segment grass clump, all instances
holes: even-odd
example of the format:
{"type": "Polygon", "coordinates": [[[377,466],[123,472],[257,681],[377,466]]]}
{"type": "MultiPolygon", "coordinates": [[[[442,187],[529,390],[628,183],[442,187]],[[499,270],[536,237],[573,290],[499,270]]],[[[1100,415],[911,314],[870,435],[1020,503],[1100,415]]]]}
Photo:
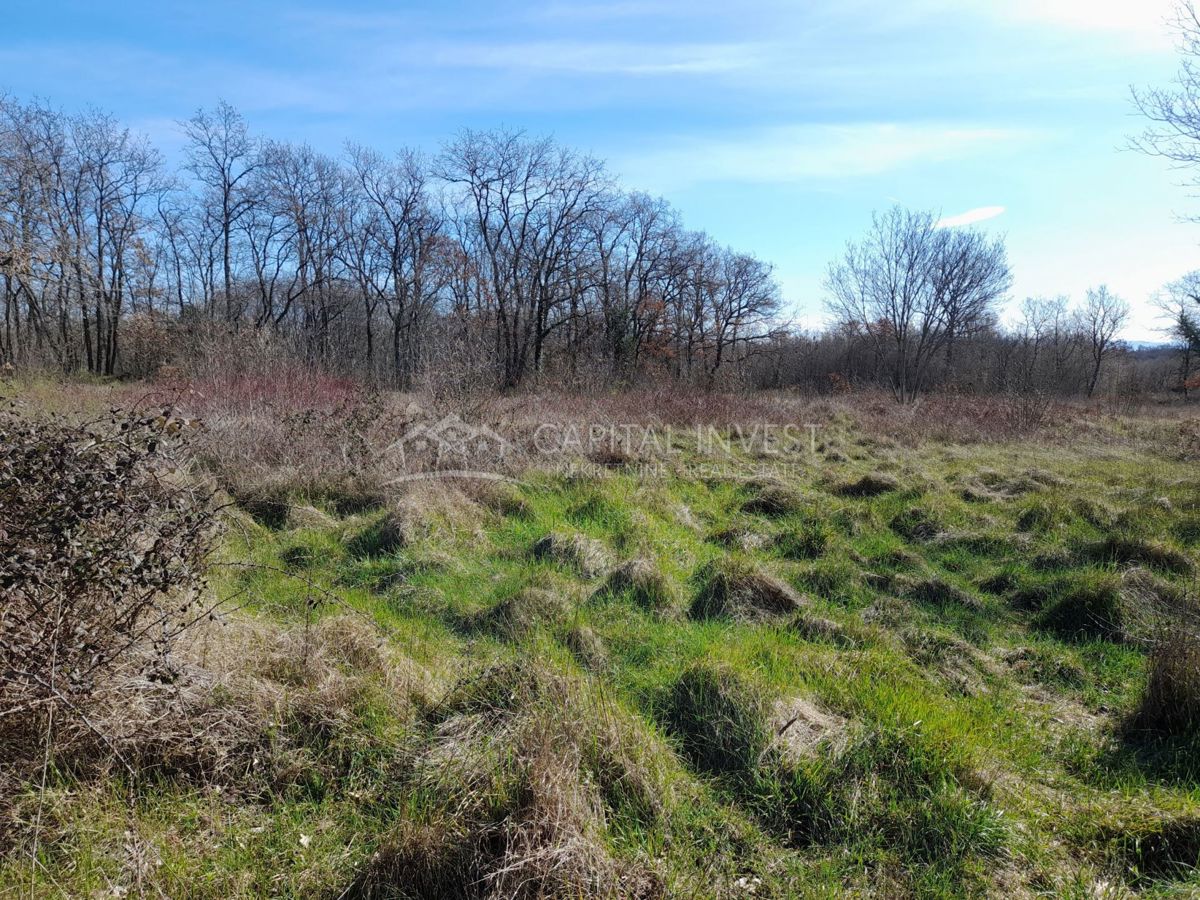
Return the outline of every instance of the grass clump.
{"type": "Polygon", "coordinates": [[[846,497],[864,498],[873,497],[899,490],[900,486],[899,481],[893,477],[884,473],[874,472],[864,475],[856,480],[838,485],[834,490],[835,494],[846,497]]]}
{"type": "Polygon", "coordinates": [[[933,541],[946,530],[938,517],[928,507],[914,506],[906,509],[895,516],[890,523],[891,529],[906,540],[918,543],[925,543],[933,541]]]}
{"type": "Polygon", "coordinates": [[[603,543],[579,533],[564,533],[554,532],[543,537],[534,544],[532,554],[535,559],[549,561],[572,570],[586,578],[596,577],[610,565],[609,554],[603,543]]]}
{"type": "Polygon", "coordinates": [[[831,526],[823,521],[804,522],[800,527],[786,529],[775,538],[774,547],[779,554],[786,559],[807,560],[819,558],[825,554],[833,538],[834,532],[831,526]]]}
{"type": "Polygon", "coordinates": [[[417,537],[415,526],[410,516],[401,510],[391,510],[352,536],[348,543],[347,548],[352,555],[359,558],[368,558],[390,556],[410,546],[417,537]]]}
{"type": "Polygon", "coordinates": [[[885,870],[896,863],[933,881],[953,884],[955,896],[961,894],[972,880],[978,883],[984,876],[983,866],[1002,852],[1007,835],[996,809],[962,785],[962,763],[945,747],[910,729],[879,726],[861,730],[839,751],[811,755],[788,767],[777,768],[763,786],[762,800],[773,813],[772,825],[795,845],[846,846],[858,858],[885,870]]]}
{"type": "Polygon", "coordinates": [[[983,607],[978,598],[939,576],[931,576],[918,579],[903,579],[898,585],[900,592],[904,597],[939,607],[958,607],[978,611],[983,607]]]}
{"type": "Polygon", "coordinates": [[[250,515],[255,522],[268,528],[277,530],[287,527],[291,504],[289,491],[287,485],[276,483],[265,483],[252,485],[240,485],[231,489],[230,493],[236,505],[250,515]]]}
{"type": "Polygon", "coordinates": [[[677,609],[680,603],[679,593],[673,581],[657,567],[653,561],[643,558],[635,558],[627,561],[614,569],[609,575],[599,593],[613,597],[624,596],[643,609],[654,612],[669,613],[677,609]]]}
{"type": "Polygon", "coordinates": [[[664,892],[661,879],[646,862],[617,855],[612,848],[611,827],[631,818],[653,828],[672,792],[664,781],[664,749],[625,712],[611,706],[601,709],[599,700],[571,679],[540,664],[502,665],[465,678],[431,714],[403,786],[417,814],[398,824],[353,884],[348,896],[571,898],[658,897],[664,892]]]}
{"type": "Polygon", "coordinates": [[[733,556],[722,556],[705,565],[698,574],[700,589],[690,609],[690,615],[696,619],[723,618],[754,620],[793,613],[804,605],[805,601],[792,587],[773,575],[766,573],[746,559],[733,556]]]}
{"type": "Polygon", "coordinates": [[[1175,628],[1168,631],[1157,640],[1150,652],[1146,687],[1132,719],[1133,728],[1179,737],[1193,737],[1200,733],[1200,637],[1187,629],[1175,628]]]}
{"type": "Polygon", "coordinates": [[[719,775],[748,772],[756,766],[771,742],[765,699],[758,690],[729,667],[708,663],[698,663],[686,669],[670,689],[663,713],[664,726],[675,736],[686,759],[699,771],[719,775]]]}
{"type": "Polygon", "coordinates": [[[532,508],[516,486],[506,481],[481,480],[468,482],[464,486],[464,493],[480,506],[503,517],[525,520],[531,519],[533,515],[532,508]]]}
{"type": "Polygon", "coordinates": [[[495,605],[471,618],[468,624],[471,631],[485,631],[506,640],[518,641],[527,637],[540,627],[552,627],[563,623],[570,614],[571,605],[560,591],[533,586],[523,588],[495,605]]]}
{"type": "Polygon", "coordinates": [[[802,610],[795,615],[788,623],[789,629],[806,641],[829,644],[844,649],[854,648],[861,643],[859,636],[837,622],[802,610]]]}
{"type": "Polygon", "coordinates": [[[1108,849],[1108,855],[1120,870],[1126,881],[1138,888],[1149,888],[1156,882],[1167,882],[1184,878],[1193,873],[1200,862],[1200,816],[1186,814],[1135,819],[1131,822],[1123,822],[1119,828],[1111,828],[1101,837],[1108,849]]]}
{"type": "Polygon", "coordinates": [[[1112,536],[1088,547],[1088,555],[1099,562],[1109,562],[1126,565],[1143,565],[1171,573],[1187,575],[1194,571],[1195,565],[1191,557],[1185,553],[1161,541],[1127,536],[1112,536]]]}
{"type": "Polygon", "coordinates": [[[609,653],[604,641],[590,626],[580,624],[568,630],[564,638],[564,642],[580,666],[591,672],[602,672],[608,669],[610,665],[609,653]]]}
{"type": "Polygon", "coordinates": [[[752,482],[747,485],[746,489],[750,496],[741,506],[742,512],[770,517],[782,517],[801,510],[804,504],[802,496],[786,485],[769,481],[767,482],[752,482]]]}
{"type": "Polygon", "coordinates": [[[1051,592],[1036,620],[1039,627],[1068,639],[1100,639],[1118,641],[1125,637],[1127,619],[1123,605],[1120,579],[1111,574],[1093,572],[1061,581],[1051,592]]]}

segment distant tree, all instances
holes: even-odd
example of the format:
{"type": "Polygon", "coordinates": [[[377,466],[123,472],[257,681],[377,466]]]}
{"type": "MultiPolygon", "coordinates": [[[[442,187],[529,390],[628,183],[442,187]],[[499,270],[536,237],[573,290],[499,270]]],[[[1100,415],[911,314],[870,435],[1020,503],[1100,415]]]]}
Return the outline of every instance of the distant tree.
{"type": "Polygon", "coordinates": [[[1164,287],[1157,297],[1157,303],[1167,318],[1166,332],[1178,346],[1180,352],[1179,385],[1186,397],[1194,360],[1200,352],[1200,270],[1188,274],[1164,287]]]}
{"type": "Polygon", "coordinates": [[[515,388],[530,373],[541,373],[550,336],[571,321],[579,306],[584,282],[574,276],[583,254],[588,250],[588,224],[608,199],[608,180],[602,164],[592,157],[576,153],[547,139],[530,140],[521,132],[500,130],[483,132],[466,130],[444,148],[434,172],[451,187],[467,254],[480,261],[496,311],[496,354],[503,364],[502,384],[515,388]]]}
{"type": "Polygon", "coordinates": [[[222,100],[211,110],[200,109],[181,126],[188,141],[185,151],[188,169],[206,193],[201,202],[210,205],[220,241],[226,319],[233,322],[240,314],[234,307],[233,239],[237,224],[255,202],[257,196],[246,188],[258,164],[258,144],[250,134],[245,121],[234,107],[222,100]]]}
{"type": "Polygon", "coordinates": [[[1111,293],[1107,287],[1103,285],[1087,291],[1085,303],[1077,313],[1078,327],[1089,348],[1091,363],[1091,371],[1087,386],[1087,396],[1092,397],[1098,382],[1102,365],[1115,346],[1116,338],[1129,316],[1129,306],[1125,301],[1111,293]]]}
{"type": "Polygon", "coordinates": [[[938,229],[934,214],[895,208],[874,216],[872,228],[861,242],[849,242],[841,259],[831,264],[826,282],[830,308],[841,325],[866,335],[879,363],[890,370],[889,384],[897,401],[912,402],[928,385],[932,361],[944,351],[952,363],[955,339],[978,330],[991,319],[992,309],[1011,283],[1003,241],[991,241],[977,233],[938,229]]]}

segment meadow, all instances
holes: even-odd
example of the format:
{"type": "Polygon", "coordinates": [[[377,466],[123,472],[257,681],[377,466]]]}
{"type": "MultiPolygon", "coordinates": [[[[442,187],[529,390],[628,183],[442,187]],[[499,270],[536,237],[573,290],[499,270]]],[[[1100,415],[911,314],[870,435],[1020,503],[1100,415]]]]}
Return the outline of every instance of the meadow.
{"type": "Polygon", "coordinates": [[[19,419],[45,422],[170,401],[187,455],[179,476],[210,490],[220,523],[200,600],[213,610],[171,644],[169,677],[119,669],[99,695],[83,737],[52,751],[37,741],[27,770],[10,753],[0,798],[0,894],[13,896],[432,897],[1191,896],[1200,891],[1200,635],[1196,553],[1200,538],[1200,428],[1188,405],[1051,404],[1035,413],[1012,401],[932,396],[909,408],[871,394],[809,399],[787,394],[593,397],[514,396],[454,411],[510,441],[513,451],[487,463],[498,477],[396,477],[385,465],[397,434],[435,417],[404,396],[366,396],[339,383],[291,381],[288,388],[10,381],[3,388],[19,419]],[[536,436],[601,422],[606,436],[631,423],[671,437],[652,446],[617,442],[545,456],[536,436]],[[693,426],[731,438],[716,452],[694,439],[693,426]]]}

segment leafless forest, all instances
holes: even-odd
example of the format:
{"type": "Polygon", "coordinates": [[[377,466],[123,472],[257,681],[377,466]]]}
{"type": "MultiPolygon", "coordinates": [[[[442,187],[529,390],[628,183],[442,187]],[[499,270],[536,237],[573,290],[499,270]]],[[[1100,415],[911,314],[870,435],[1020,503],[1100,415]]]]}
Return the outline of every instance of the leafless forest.
{"type": "MultiPolygon", "coordinates": [[[[1027,298],[1018,317],[999,317],[1011,280],[1003,239],[970,229],[938,227],[936,213],[895,208],[881,212],[829,267],[824,300],[831,324],[821,333],[805,332],[788,320],[794,299],[782,297],[769,263],[688,228],[666,201],[618,186],[600,161],[552,141],[513,131],[463,131],[430,157],[412,150],[385,152],[349,144],[339,157],[253,134],[238,111],[222,102],[181,122],[187,138],[181,166],[173,169],[150,143],[104,113],[67,114],[45,104],[0,97],[0,268],[4,311],[0,366],[140,377],[167,367],[259,368],[282,359],[392,387],[480,388],[634,386],[669,380],[700,388],[787,387],[834,393],[862,387],[884,388],[903,401],[935,388],[1028,395],[1134,395],[1188,389],[1190,353],[1130,353],[1117,340],[1129,306],[1102,286],[1080,290],[1080,298],[1027,298]]],[[[1165,307],[1186,310],[1195,292],[1186,280],[1166,291],[1165,307]]]]}

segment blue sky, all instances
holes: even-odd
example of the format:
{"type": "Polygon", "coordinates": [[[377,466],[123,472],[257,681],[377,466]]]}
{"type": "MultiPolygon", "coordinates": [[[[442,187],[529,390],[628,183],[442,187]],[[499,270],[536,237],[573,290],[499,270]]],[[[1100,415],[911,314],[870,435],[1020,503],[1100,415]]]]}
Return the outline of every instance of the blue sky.
{"type": "Polygon", "coordinates": [[[982,219],[981,227],[1006,234],[1015,278],[1014,302],[1029,294],[1080,294],[1104,281],[1135,307],[1128,338],[1153,339],[1158,322],[1147,300],[1164,283],[1200,265],[1200,227],[1178,221],[1200,207],[1165,163],[1121,149],[1140,125],[1129,98],[1129,85],[1169,81],[1177,63],[1167,28],[1170,0],[613,0],[505,2],[272,2],[120,3],[5,0],[0,87],[23,97],[39,96],[70,110],[94,105],[119,115],[173,156],[179,148],[177,120],[221,97],[240,107],[258,133],[338,151],[347,139],[386,150],[408,145],[432,149],[462,126],[508,125],[548,134],[605,158],[627,186],[663,194],[681,209],[688,224],[773,262],[798,321],[812,325],[821,319],[823,271],[844,242],[868,226],[871,211],[896,203],[982,219]]]}

